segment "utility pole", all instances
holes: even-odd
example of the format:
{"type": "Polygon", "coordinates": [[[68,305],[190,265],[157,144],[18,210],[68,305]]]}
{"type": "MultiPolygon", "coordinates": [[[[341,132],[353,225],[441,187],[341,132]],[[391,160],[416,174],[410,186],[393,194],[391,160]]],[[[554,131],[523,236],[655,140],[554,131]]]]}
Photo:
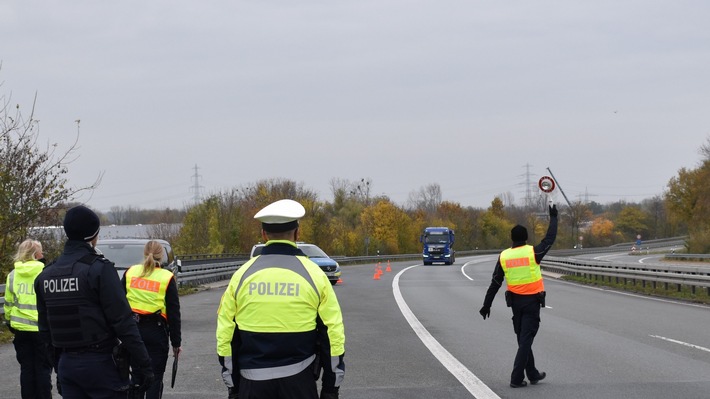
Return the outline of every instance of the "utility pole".
{"type": "Polygon", "coordinates": [[[572,220],[573,226],[573,237],[572,242],[577,242],[579,233],[579,223],[575,208],[571,204],[558,181],[548,166],[547,169],[563,196],[570,209],[570,213],[572,214],[573,222],[572,220]]]}
{"type": "Polygon", "coordinates": [[[532,199],[532,189],[531,174],[530,170],[531,166],[528,162],[525,166],[526,170],[525,178],[525,191],[524,204],[526,208],[532,207],[533,200],[532,199]]]}
{"type": "Polygon", "coordinates": [[[198,172],[198,167],[195,163],[194,169],[194,173],[192,177],[193,179],[193,184],[191,188],[191,191],[193,191],[193,200],[194,204],[198,204],[201,199],[201,194],[200,189],[204,187],[200,185],[199,180],[201,176],[198,172]]]}

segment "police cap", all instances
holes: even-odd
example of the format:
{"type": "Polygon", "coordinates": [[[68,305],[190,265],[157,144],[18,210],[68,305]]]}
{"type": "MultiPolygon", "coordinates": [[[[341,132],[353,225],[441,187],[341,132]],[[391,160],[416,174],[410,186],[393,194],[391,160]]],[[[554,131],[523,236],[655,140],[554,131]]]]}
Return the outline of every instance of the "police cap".
{"type": "Polygon", "coordinates": [[[92,240],[98,235],[100,227],[100,221],[98,216],[92,210],[85,206],[79,205],[68,210],[65,216],[63,223],[64,230],[67,236],[71,240],[76,240],[88,242],[92,240]]]}
{"type": "Polygon", "coordinates": [[[267,232],[276,233],[284,232],[296,229],[298,226],[298,220],[305,215],[305,208],[299,203],[290,199],[282,199],[266,206],[257,213],[254,218],[262,222],[262,229],[267,232]]]}

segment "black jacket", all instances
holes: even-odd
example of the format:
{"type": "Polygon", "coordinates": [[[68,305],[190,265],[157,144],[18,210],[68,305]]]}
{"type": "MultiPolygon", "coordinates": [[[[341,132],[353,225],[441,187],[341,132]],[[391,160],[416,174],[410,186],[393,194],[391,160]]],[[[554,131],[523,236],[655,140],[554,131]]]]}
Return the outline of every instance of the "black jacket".
{"type": "Polygon", "coordinates": [[[69,240],[65,244],[63,254],[40,274],[35,281],[35,290],[37,297],[39,331],[45,341],[50,342],[56,347],[67,351],[90,348],[89,350],[102,352],[111,351],[118,338],[130,353],[134,363],[139,367],[150,367],[150,359],[140,335],[113,263],[97,253],[91,245],[83,241],[69,240]]]}

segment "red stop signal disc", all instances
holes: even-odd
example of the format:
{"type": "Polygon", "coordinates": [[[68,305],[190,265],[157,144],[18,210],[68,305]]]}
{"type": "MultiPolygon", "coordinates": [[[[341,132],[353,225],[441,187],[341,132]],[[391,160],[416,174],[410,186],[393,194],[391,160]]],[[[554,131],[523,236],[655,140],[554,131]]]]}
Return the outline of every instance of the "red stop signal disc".
{"type": "Polygon", "coordinates": [[[553,179],[548,176],[544,176],[539,179],[538,186],[540,190],[546,193],[548,193],[552,192],[555,188],[555,183],[553,179]]]}

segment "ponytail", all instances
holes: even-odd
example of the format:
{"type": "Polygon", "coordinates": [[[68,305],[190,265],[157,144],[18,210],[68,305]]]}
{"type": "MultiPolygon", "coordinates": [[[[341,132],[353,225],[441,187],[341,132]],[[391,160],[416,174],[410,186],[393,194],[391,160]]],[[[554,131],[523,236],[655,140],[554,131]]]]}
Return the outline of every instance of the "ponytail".
{"type": "Polygon", "coordinates": [[[147,242],[144,248],[144,254],[143,271],[141,274],[141,278],[152,274],[156,267],[159,267],[161,263],[163,254],[163,248],[161,244],[156,241],[152,240],[147,242]]]}

